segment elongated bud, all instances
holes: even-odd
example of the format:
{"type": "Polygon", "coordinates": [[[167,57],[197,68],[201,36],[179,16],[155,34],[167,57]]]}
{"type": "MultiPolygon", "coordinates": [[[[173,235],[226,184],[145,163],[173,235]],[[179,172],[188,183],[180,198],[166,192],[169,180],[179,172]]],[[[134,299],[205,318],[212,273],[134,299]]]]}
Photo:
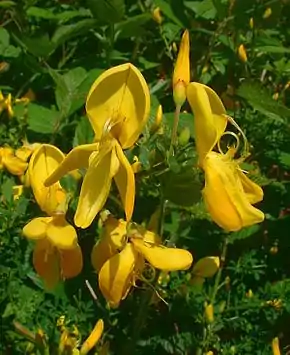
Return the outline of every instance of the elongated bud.
{"type": "Polygon", "coordinates": [[[209,351],[205,354],[208,355],[213,355],[215,354],[211,351],[209,351]]]}
{"type": "Polygon", "coordinates": [[[152,18],[153,16],[154,21],[160,25],[163,21],[163,17],[161,16],[161,12],[159,7],[157,7],[153,10],[152,14],[152,18]]]}
{"type": "Polygon", "coordinates": [[[246,293],[246,297],[249,298],[253,298],[253,293],[251,289],[249,289],[246,293]]]}
{"type": "Polygon", "coordinates": [[[190,131],[189,127],[184,127],[180,133],[178,139],[178,141],[179,145],[184,146],[187,144],[188,144],[190,137],[190,131]]]}
{"type": "Polygon", "coordinates": [[[249,21],[249,25],[252,30],[254,27],[254,20],[252,16],[249,21]]]}
{"type": "Polygon", "coordinates": [[[96,345],[100,338],[103,332],[104,328],[104,323],[102,319],[100,319],[96,324],[93,330],[89,336],[83,344],[80,350],[80,355],[85,355],[96,345]]]}
{"type": "Polygon", "coordinates": [[[213,277],[214,275],[218,270],[220,266],[220,261],[219,257],[215,257],[211,256],[213,257],[205,257],[199,260],[194,266],[192,272],[195,276],[197,276],[205,278],[213,277]]]}
{"type": "Polygon", "coordinates": [[[271,343],[273,355],[281,355],[280,349],[279,346],[279,341],[278,337],[275,337],[272,341],[272,345],[271,343]]]}
{"type": "Polygon", "coordinates": [[[150,133],[154,133],[157,132],[159,134],[163,134],[163,130],[164,132],[162,125],[163,112],[162,105],[159,105],[156,112],[155,120],[150,129],[150,133]]]}
{"type": "Polygon", "coordinates": [[[265,11],[263,15],[263,19],[267,19],[268,18],[272,15],[272,11],[271,7],[268,7],[265,11]]]}
{"type": "Polygon", "coordinates": [[[209,324],[213,323],[214,319],[214,308],[212,304],[210,303],[205,306],[205,318],[207,323],[209,324]]]}
{"type": "Polygon", "coordinates": [[[188,30],[185,30],[182,37],[179,50],[178,55],[174,69],[173,78],[173,95],[174,101],[176,106],[182,106],[186,99],[186,88],[190,81],[190,64],[189,55],[190,51],[189,34],[188,30]]]}
{"type": "Polygon", "coordinates": [[[241,61],[245,63],[246,63],[248,59],[247,57],[247,53],[245,48],[243,44],[241,44],[238,48],[238,55],[241,61]]]}

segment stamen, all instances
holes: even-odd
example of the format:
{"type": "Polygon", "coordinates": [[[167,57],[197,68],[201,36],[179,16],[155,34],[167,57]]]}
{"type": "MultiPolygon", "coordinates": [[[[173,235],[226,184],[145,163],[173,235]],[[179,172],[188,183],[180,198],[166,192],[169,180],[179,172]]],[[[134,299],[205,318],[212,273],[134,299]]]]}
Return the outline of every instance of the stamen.
{"type": "Polygon", "coordinates": [[[249,144],[246,136],[242,129],[240,127],[232,117],[227,115],[228,116],[226,116],[228,120],[238,131],[241,135],[243,139],[244,148],[242,153],[241,156],[244,160],[249,154],[249,144]]]}
{"type": "Polygon", "coordinates": [[[225,155],[230,149],[233,149],[235,153],[239,148],[240,144],[240,140],[237,134],[233,132],[229,131],[225,131],[218,141],[217,144],[218,149],[221,154],[225,155]],[[223,151],[220,145],[221,143],[221,138],[225,136],[230,136],[234,137],[236,141],[236,145],[231,146],[227,145],[227,148],[228,150],[225,154],[223,151]]]}

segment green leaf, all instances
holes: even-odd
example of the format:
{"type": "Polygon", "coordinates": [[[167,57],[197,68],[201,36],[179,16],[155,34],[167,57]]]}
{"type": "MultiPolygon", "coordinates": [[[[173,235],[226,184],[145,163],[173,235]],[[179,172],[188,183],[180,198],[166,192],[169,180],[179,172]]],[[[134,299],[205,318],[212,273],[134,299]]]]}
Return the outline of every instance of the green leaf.
{"type": "Polygon", "coordinates": [[[99,75],[102,70],[98,69],[94,69],[87,73],[85,69],[81,67],[78,67],[71,70],[64,75],[60,75],[57,71],[50,69],[49,72],[51,76],[55,82],[57,86],[55,92],[57,105],[63,117],[67,117],[75,112],[84,105],[86,97],[90,87],[99,75]]]}
{"type": "Polygon", "coordinates": [[[15,6],[17,4],[13,1],[6,0],[2,0],[0,3],[0,8],[7,8],[15,6]]]}
{"type": "Polygon", "coordinates": [[[259,48],[259,46],[255,48],[255,51],[259,52],[270,53],[282,53],[282,54],[286,53],[290,53],[290,49],[282,46],[260,46],[259,48]]]}
{"type": "Polygon", "coordinates": [[[26,12],[29,18],[30,17],[34,17],[49,20],[54,20],[57,18],[51,9],[47,9],[34,6],[32,6],[28,8],[26,12]]]}
{"type": "Polygon", "coordinates": [[[20,48],[18,48],[9,44],[10,42],[10,37],[8,31],[2,27],[0,27],[0,56],[6,57],[9,58],[13,58],[17,57],[20,53],[20,48]]]}
{"type": "Polygon", "coordinates": [[[237,95],[243,98],[256,110],[267,116],[272,119],[280,120],[283,118],[290,119],[290,109],[289,109],[281,103],[274,100],[271,95],[269,91],[258,82],[249,80],[250,81],[244,81],[238,89],[237,91],[237,95]]]}
{"type": "Polygon", "coordinates": [[[212,0],[205,0],[201,1],[187,1],[185,2],[185,6],[194,12],[197,16],[205,19],[210,20],[214,19],[217,13],[217,11],[212,0]]]}
{"type": "Polygon", "coordinates": [[[94,132],[90,123],[87,117],[82,117],[78,124],[76,128],[73,144],[74,147],[80,145],[85,144],[92,143],[94,138],[94,132]]]}
{"type": "Polygon", "coordinates": [[[105,24],[110,24],[108,23],[114,24],[120,22],[124,16],[125,12],[125,5],[124,0],[87,0],[88,7],[89,7],[93,15],[100,23],[105,24]]]}
{"type": "Polygon", "coordinates": [[[290,169],[290,153],[284,152],[279,152],[279,156],[278,158],[281,165],[283,165],[284,168],[289,169],[290,169]]]}
{"type": "Polygon", "coordinates": [[[234,242],[238,240],[242,240],[250,237],[259,231],[261,227],[261,226],[257,224],[249,227],[246,227],[239,231],[231,233],[229,237],[229,244],[233,244],[234,242]]]}
{"type": "Polygon", "coordinates": [[[135,16],[129,18],[128,20],[120,22],[121,23],[116,24],[116,32],[119,31],[118,38],[138,37],[139,36],[143,34],[145,30],[142,26],[152,19],[152,16],[149,14],[143,14],[135,16]]]}
{"type": "MultiPolygon", "coordinates": [[[[180,132],[186,127],[188,127],[190,131],[190,135],[193,139],[194,137],[194,124],[193,126],[194,119],[192,114],[186,113],[181,113],[179,117],[178,132],[180,132]]],[[[169,127],[172,131],[174,119],[174,113],[166,113],[164,114],[165,120],[165,125],[169,127]]]]}
{"type": "Polygon", "coordinates": [[[46,58],[50,56],[54,51],[56,47],[54,43],[51,42],[48,35],[46,34],[45,34],[38,37],[23,37],[22,40],[28,51],[32,54],[37,57],[41,57],[46,58]]]}
{"type": "Polygon", "coordinates": [[[162,187],[165,198],[178,205],[183,206],[191,206],[196,203],[200,201],[201,195],[202,186],[199,180],[198,172],[192,168],[182,169],[179,173],[174,173],[172,170],[162,176],[162,187]]]}
{"type": "Polygon", "coordinates": [[[84,19],[74,24],[68,25],[64,25],[57,28],[51,39],[54,44],[58,46],[69,40],[73,39],[74,37],[78,37],[83,35],[89,31],[97,26],[97,21],[93,19],[84,19]]]}
{"type": "Polygon", "coordinates": [[[13,180],[14,179],[8,179],[4,181],[1,186],[1,193],[7,202],[10,203],[13,199],[13,187],[15,184],[13,180]]]}
{"type": "Polygon", "coordinates": [[[59,123],[60,118],[60,114],[58,111],[52,110],[42,106],[36,104],[30,103],[28,106],[28,114],[27,112],[28,120],[28,125],[29,129],[35,132],[46,134],[54,133],[59,123]]]}

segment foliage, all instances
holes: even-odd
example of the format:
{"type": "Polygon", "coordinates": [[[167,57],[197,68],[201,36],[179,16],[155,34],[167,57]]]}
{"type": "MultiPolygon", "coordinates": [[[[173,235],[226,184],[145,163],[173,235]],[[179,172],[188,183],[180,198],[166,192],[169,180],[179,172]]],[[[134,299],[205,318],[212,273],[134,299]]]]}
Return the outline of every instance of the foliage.
{"type": "MultiPolygon", "coordinates": [[[[221,267],[215,277],[207,278],[202,286],[194,284],[192,270],[172,273],[159,279],[153,299],[144,306],[144,299],[151,289],[143,285],[134,289],[118,309],[109,309],[97,286],[97,278],[91,266],[89,255],[102,230],[97,218],[88,229],[77,231],[84,258],[84,270],[78,277],[60,284],[54,291],[48,291],[33,269],[31,257],[33,247],[22,235],[22,229],[27,222],[40,214],[29,187],[18,199],[13,199],[13,186],[19,184],[19,178],[2,169],[0,173],[0,246],[1,260],[0,279],[1,335],[0,352],[4,354],[32,354],[31,342],[25,340],[13,325],[15,321],[34,332],[43,329],[49,339],[51,351],[56,351],[59,340],[56,322],[64,314],[70,325],[76,325],[82,335],[88,335],[98,319],[104,319],[105,331],[99,348],[108,341],[111,354],[205,354],[211,350],[215,354],[271,354],[271,340],[278,335],[284,354],[289,349],[290,289],[289,258],[290,198],[289,177],[290,172],[289,89],[290,1],[210,0],[195,1],[151,0],[94,0],[80,1],[58,0],[26,0],[12,1],[0,0],[0,89],[5,96],[12,94],[14,116],[10,118],[5,106],[0,114],[0,146],[20,147],[24,141],[54,144],[66,153],[75,146],[93,142],[94,135],[84,110],[85,99],[92,84],[105,69],[129,61],[141,70],[150,88],[151,108],[149,121],[137,145],[125,153],[131,163],[136,155],[143,169],[136,175],[137,193],[134,221],[146,226],[160,205],[160,190],[162,202],[167,201],[162,211],[164,240],[192,252],[195,262],[205,256],[220,256],[221,267]],[[228,111],[244,130],[251,145],[251,154],[243,167],[264,189],[264,201],[258,205],[266,217],[264,222],[230,234],[224,232],[211,221],[201,198],[201,191],[204,181],[203,173],[198,168],[194,141],[193,120],[188,102],[183,107],[178,128],[179,146],[176,156],[168,157],[175,108],[172,96],[172,73],[182,32],[185,28],[189,29],[191,41],[191,79],[211,86],[221,97],[228,111]],[[163,108],[163,132],[149,134],[159,103],[163,108]],[[209,323],[205,315],[206,304],[214,301],[214,320],[209,323]],[[247,53],[246,60],[237,53],[242,43],[247,53]],[[160,9],[162,18],[156,17],[156,6],[160,9]]],[[[67,219],[72,221],[81,184],[68,175],[62,183],[73,195],[67,219]]],[[[106,207],[114,214],[121,214],[116,191],[112,189],[106,207]]]]}

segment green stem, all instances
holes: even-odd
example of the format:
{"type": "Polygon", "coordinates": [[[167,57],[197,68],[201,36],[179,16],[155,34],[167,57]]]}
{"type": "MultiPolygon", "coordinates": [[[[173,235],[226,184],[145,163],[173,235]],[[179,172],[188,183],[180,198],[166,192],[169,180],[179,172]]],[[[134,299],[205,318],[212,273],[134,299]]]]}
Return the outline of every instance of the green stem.
{"type": "Polygon", "coordinates": [[[173,126],[172,131],[170,148],[169,149],[169,156],[173,156],[174,154],[174,149],[176,145],[177,139],[177,132],[181,107],[180,105],[177,105],[175,110],[173,126]]]}
{"type": "Polygon", "coordinates": [[[226,256],[228,243],[228,239],[229,238],[225,237],[222,248],[221,257],[220,256],[221,265],[216,275],[214,287],[210,298],[210,302],[213,304],[215,300],[217,293],[219,289],[219,286],[222,274],[224,264],[226,256]]]}
{"type": "MultiPolygon", "coordinates": [[[[140,335],[146,321],[150,304],[151,299],[154,294],[156,285],[161,271],[158,270],[155,275],[152,285],[149,289],[147,289],[141,300],[141,302],[139,306],[139,310],[135,319],[133,326],[132,336],[125,346],[122,354],[127,355],[129,354],[132,355],[134,354],[140,335]]],[[[162,238],[163,231],[164,219],[165,213],[166,201],[161,191],[160,205],[160,209],[161,209],[158,227],[158,235],[162,238]]]]}

